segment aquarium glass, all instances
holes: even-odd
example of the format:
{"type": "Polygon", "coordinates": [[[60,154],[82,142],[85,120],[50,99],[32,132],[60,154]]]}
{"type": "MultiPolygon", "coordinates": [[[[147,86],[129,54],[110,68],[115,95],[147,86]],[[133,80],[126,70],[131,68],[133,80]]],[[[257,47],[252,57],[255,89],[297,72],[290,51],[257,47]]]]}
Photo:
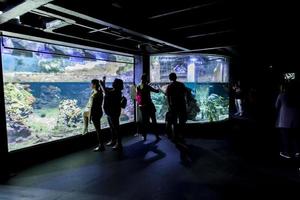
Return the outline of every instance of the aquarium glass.
{"type": "MultiPolygon", "coordinates": [[[[169,81],[168,75],[172,72],[176,72],[179,81],[183,82],[188,89],[187,100],[188,123],[214,122],[228,119],[229,115],[229,87],[228,83],[229,77],[229,67],[228,58],[216,55],[188,54],[183,55],[156,55],[150,57],[150,78],[151,82],[155,87],[160,88],[165,92],[169,81]]],[[[156,114],[158,122],[165,122],[165,115],[168,109],[166,96],[162,93],[152,93],[152,99],[157,111],[156,114]]]]}
{"type": "MultiPolygon", "coordinates": [[[[91,93],[90,82],[93,79],[101,79],[105,75],[109,87],[115,78],[120,78],[125,82],[123,94],[128,100],[127,106],[122,112],[120,119],[122,124],[134,121],[134,104],[130,97],[130,93],[134,77],[134,58],[129,56],[109,54],[104,52],[99,52],[56,45],[46,44],[38,42],[7,37],[2,37],[1,49],[4,89],[8,143],[9,151],[10,151],[69,137],[79,135],[83,132],[83,112],[91,93]]],[[[103,128],[108,127],[107,119],[104,115],[101,122],[103,128]]],[[[94,131],[93,125],[89,123],[89,131],[94,131]]]]}

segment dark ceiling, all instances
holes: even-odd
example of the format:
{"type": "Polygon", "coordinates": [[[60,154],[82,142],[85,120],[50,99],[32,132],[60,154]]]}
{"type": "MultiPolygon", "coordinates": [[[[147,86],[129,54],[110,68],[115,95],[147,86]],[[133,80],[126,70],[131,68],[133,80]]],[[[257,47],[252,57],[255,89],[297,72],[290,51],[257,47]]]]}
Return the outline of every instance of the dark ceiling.
{"type": "Polygon", "coordinates": [[[1,30],[16,32],[97,47],[137,54],[148,53],[179,52],[197,52],[222,54],[241,57],[247,54],[252,53],[267,64],[279,56],[277,49],[285,48],[286,43],[291,37],[287,32],[292,31],[288,24],[295,18],[283,3],[256,1],[212,0],[186,0],[182,1],[168,0],[152,0],[148,1],[138,0],[103,0],[99,1],[91,0],[29,0],[25,1],[15,0],[10,1],[0,0],[0,8],[4,13],[12,9],[18,9],[22,2],[28,5],[21,9],[20,23],[13,19],[1,23],[1,30]],[[46,24],[57,19],[63,22],[61,27],[47,28],[46,24]]]}

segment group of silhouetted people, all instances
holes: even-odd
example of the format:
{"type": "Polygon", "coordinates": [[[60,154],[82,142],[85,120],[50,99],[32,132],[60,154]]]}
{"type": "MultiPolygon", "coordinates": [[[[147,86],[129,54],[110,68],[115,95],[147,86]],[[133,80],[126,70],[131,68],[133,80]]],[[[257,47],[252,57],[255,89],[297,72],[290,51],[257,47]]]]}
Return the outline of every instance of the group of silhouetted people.
{"type": "MultiPolygon", "coordinates": [[[[169,76],[170,82],[165,92],[160,89],[153,88],[148,80],[147,74],[143,74],[141,78],[141,83],[135,87],[135,93],[134,97],[137,104],[138,110],[141,116],[140,131],[142,134],[143,140],[147,140],[147,133],[150,128],[150,121],[151,119],[154,134],[155,134],[157,143],[161,139],[158,133],[156,117],[156,110],[151,98],[151,92],[157,93],[162,92],[167,96],[168,110],[166,114],[166,131],[168,136],[176,145],[180,151],[182,146],[184,146],[184,140],[182,135],[185,124],[187,120],[186,101],[186,96],[187,90],[184,84],[177,81],[177,77],[175,73],[171,73],[169,76]]],[[[103,109],[107,116],[107,120],[109,124],[111,133],[111,140],[105,145],[110,146],[115,150],[122,150],[122,136],[119,130],[119,120],[122,108],[125,108],[126,104],[126,98],[122,96],[122,91],[124,87],[122,79],[115,79],[111,88],[106,87],[105,82],[105,76],[102,80],[92,79],[91,84],[92,92],[83,114],[84,118],[84,127],[83,134],[87,133],[89,122],[92,122],[96,130],[99,145],[93,151],[104,151],[105,149],[103,134],[101,132],[101,119],[103,115],[103,109]]]]}
{"type": "Polygon", "coordinates": [[[122,150],[122,138],[119,129],[119,120],[121,113],[122,106],[124,108],[122,101],[124,97],[122,97],[122,91],[124,87],[122,79],[115,79],[112,85],[112,88],[108,88],[105,84],[106,79],[105,77],[100,81],[94,78],[91,82],[92,93],[90,97],[83,115],[84,115],[84,135],[87,131],[89,121],[92,122],[96,130],[97,135],[99,144],[94,150],[97,151],[104,151],[105,149],[103,134],[101,132],[101,119],[103,115],[103,109],[107,116],[107,120],[109,124],[111,132],[111,140],[105,145],[110,146],[115,150],[122,150]]]}

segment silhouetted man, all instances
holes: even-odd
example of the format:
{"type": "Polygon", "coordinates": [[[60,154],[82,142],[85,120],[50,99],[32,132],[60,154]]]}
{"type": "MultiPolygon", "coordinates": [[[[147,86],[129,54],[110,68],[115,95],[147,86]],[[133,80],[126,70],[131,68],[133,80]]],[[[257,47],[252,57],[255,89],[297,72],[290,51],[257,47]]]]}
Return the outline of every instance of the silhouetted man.
{"type": "Polygon", "coordinates": [[[176,147],[181,151],[183,147],[184,148],[185,148],[183,136],[182,137],[184,127],[187,120],[186,99],[186,97],[187,89],[183,83],[177,81],[177,77],[175,73],[170,73],[169,78],[171,82],[168,86],[166,92],[168,103],[169,110],[168,111],[166,115],[167,132],[172,141],[176,144],[176,147]]]}

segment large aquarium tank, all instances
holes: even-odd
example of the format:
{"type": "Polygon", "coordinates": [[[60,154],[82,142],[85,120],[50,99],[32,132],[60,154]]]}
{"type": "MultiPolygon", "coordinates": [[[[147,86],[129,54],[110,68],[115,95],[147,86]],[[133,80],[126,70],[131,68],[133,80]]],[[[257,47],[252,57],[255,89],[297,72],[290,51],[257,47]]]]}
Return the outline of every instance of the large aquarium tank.
{"type": "MultiPolygon", "coordinates": [[[[228,58],[222,56],[216,55],[192,54],[184,54],[182,55],[154,55],[150,57],[150,81],[155,87],[160,88],[164,91],[166,91],[167,86],[170,82],[168,77],[171,72],[176,72],[178,79],[176,80],[183,82],[188,89],[187,100],[188,123],[201,123],[221,121],[229,118],[229,62],[228,58]]],[[[157,122],[164,122],[166,113],[168,108],[167,103],[167,99],[164,93],[152,93],[152,99],[157,111],[156,112],[157,122]]]]}
{"type": "MultiPolygon", "coordinates": [[[[1,39],[1,50],[6,116],[6,121],[8,144],[9,151],[15,150],[69,137],[79,135],[83,132],[83,111],[87,103],[91,93],[90,82],[93,79],[102,79],[103,75],[107,77],[107,84],[109,87],[115,78],[120,78],[125,82],[123,94],[128,100],[127,106],[122,112],[120,120],[122,125],[134,121],[134,104],[130,97],[130,92],[134,79],[134,57],[129,55],[122,55],[94,50],[76,48],[16,38],[4,36],[1,39]]],[[[102,128],[109,127],[105,115],[101,120],[102,128]]],[[[90,123],[88,131],[94,131],[94,127],[90,123]]]]}

